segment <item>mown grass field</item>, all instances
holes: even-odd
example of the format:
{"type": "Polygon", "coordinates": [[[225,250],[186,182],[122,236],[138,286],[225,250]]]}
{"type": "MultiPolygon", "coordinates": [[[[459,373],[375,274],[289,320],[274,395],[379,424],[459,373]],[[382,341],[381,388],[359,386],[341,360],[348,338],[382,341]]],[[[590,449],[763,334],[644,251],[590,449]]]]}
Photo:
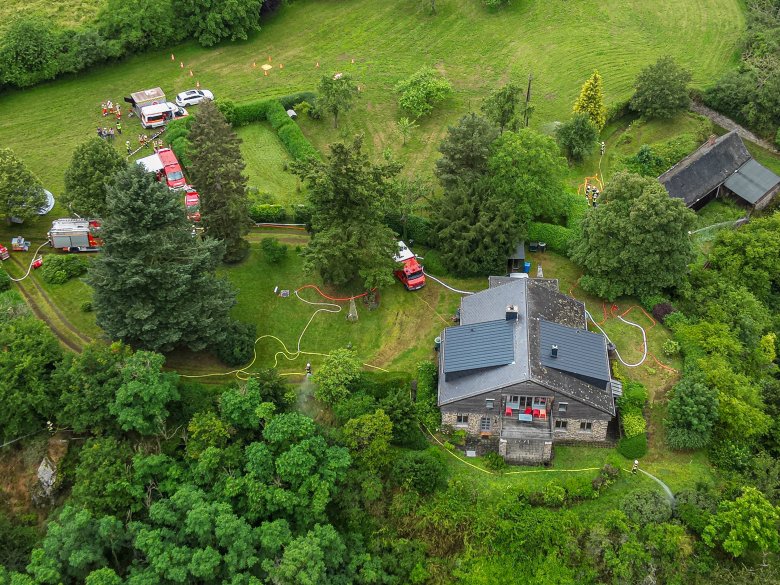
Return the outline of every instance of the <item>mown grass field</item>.
{"type": "MultiPolygon", "coordinates": [[[[55,194],[62,189],[63,175],[74,147],[103,125],[97,109],[104,99],[120,100],[131,92],[159,85],[170,95],[191,87],[197,81],[220,97],[245,100],[314,89],[322,75],[340,71],[352,73],[362,86],[361,98],[337,131],[329,120],[300,122],[305,132],[319,149],[341,136],[364,131],[367,144],[377,153],[390,146],[407,165],[408,174],[430,174],[438,145],[449,124],[468,111],[477,109],[489,91],[511,79],[522,83],[533,72],[534,127],[566,118],[581,85],[595,67],[603,74],[608,104],[628,97],[637,71],[668,52],[693,71],[695,86],[707,85],[735,62],[738,38],[745,25],[740,0],[662,0],[649,4],[635,0],[523,0],[497,11],[488,11],[476,0],[460,3],[449,0],[438,3],[438,14],[432,17],[419,2],[382,3],[377,0],[345,0],[335,8],[331,3],[303,0],[286,7],[264,23],[264,29],[247,41],[206,49],[190,43],[165,51],[135,57],[23,91],[8,92],[0,97],[0,145],[13,148],[55,194]],[[404,148],[392,128],[399,115],[393,85],[424,65],[434,65],[451,79],[456,93],[422,124],[404,148]],[[252,62],[264,63],[270,55],[276,67],[266,78],[252,62]]],[[[128,125],[127,130],[134,138],[136,129],[128,125]]]]}
{"type": "Polygon", "coordinates": [[[295,202],[300,202],[301,198],[298,178],[286,171],[286,165],[293,161],[269,124],[257,123],[245,127],[239,128],[237,134],[242,140],[241,150],[246,166],[245,173],[249,180],[249,186],[258,189],[260,193],[268,193],[273,196],[274,201],[285,205],[295,202]]]}

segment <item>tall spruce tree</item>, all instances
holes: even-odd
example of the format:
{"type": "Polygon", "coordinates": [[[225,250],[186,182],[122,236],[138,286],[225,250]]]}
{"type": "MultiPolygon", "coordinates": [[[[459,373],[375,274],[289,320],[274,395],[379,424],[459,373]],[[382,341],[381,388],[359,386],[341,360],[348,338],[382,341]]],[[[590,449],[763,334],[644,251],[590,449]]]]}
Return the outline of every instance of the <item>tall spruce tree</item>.
{"type": "Polygon", "coordinates": [[[357,136],[351,144],[335,143],[330,146],[331,154],[327,161],[312,159],[295,163],[293,172],[308,183],[309,202],[313,210],[312,221],[312,238],[304,254],[306,265],[320,273],[324,280],[341,286],[358,277],[365,287],[371,289],[392,282],[393,256],[397,249],[395,234],[383,221],[387,198],[394,192],[392,180],[401,169],[397,163],[373,164],[362,150],[362,138],[357,136]]]}
{"type": "Polygon", "coordinates": [[[225,254],[223,260],[227,263],[239,262],[247,256],[250,244],[241,236],[247,235],[249,225],[247,187],[247,180],[243,173],[245,166],[240,150],[240,141],[214,103],[208,100],[201,103],[197,116],[193,122],[188,138],[191,144],[188,150],[191,163],[189,169],[192,181],[201,196],[202,222],[206,235],[225,243],[225,254]]]}
{"type": "Polygon", "coordinates": [[[584,113],[588,115],[595,126],[600,131],[606,123],[606,108],[604,102],[602,78],[597,69],[582,87],[580,94],[574,105],[573,110],[574,113],[584,113]]]}
{"type": "Polygon", "coordinates": [[[235,301],[235,294],[228,282],[216,278],[214,272],[224,250],[223,245],[212,238],[194,239],[179,198],[136,164],[118,173],[108,191],[107,210],[102,226],[103,251],[91,264],[86,281],[94,288],[93,304],[99,324],[110,337],[144,349],[167,351],[179,345],[197,351],[224,341],[229,320],[228,314],[235,301]]]}
{"type": "Polygon", "coordinates": [[[442,261],[450,272],[463,275],[503,274],[506,268],[506,259],[514,244],[525,237],[525,226],[518,224],[513,204],[507,199],[493,194],[488,179],[484,178],[469,183],[461,182],[446,191],[438,203],[435,216],[442,261]]]}
{"type": "Polygon", "coordinates": [[[456,125],[448,128],[448,134],[443,140],[439,148],[442,155],[436,162],[434,171],[442,186],[446,189],[451,189],[460,183],[470,183],[480,178],[486,174],[492,146],[498,136],[497,130],[484,118],[474,113],[469,113],[461,118],[456,125]]]}
{"type": "Polygon", "coordinates": [[[97,137],[93,137],[78,146],[74,152],[69,166],[65,174],[65,191],[62,196],[61,201],[74,213],[89,217],[101,217],[105,214],[106,204],[106,190],[115,173],[126,164],[123,158],[110,142],[97,137]]]}

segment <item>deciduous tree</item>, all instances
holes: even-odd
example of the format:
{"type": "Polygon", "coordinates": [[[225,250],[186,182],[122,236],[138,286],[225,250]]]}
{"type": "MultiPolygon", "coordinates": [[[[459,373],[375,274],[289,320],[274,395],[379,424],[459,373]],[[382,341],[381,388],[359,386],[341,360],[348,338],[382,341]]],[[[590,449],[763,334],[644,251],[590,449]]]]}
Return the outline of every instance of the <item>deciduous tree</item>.
{"type": "Polygon", "coordinates": [[[357,465],[369,470],[377,470],[389,461],[389,450],[392,437],[392,422],[383,410],[379,409],[372,413],[348,420],[342,428],[342,434],[344,438],[344,443],[347,447],[353,460],[357,465]]]}
{"type": "Polygon", "coordinates": [[[128,431],[135,431],[143,435],[150,435],[158,432],[168,415],[168,404],[179,399],[177,387],[178,375],[170,372],[164,373],[162,369],[165,359],[161,354],[141,350],[129,357],[122,368],[121,375],[122,382],[117,391],[114,403],[108,407],[122,429],[128,431]]]}
{"type": "Polygon", "coordinates": [[[107,141],[98,137],[94,137],[79,145],[74,152],[69,166],[65,173],[65,189],[61,202],[67,206],[72,212],[82,216],[97,218],[102,218],[106,211],[106,204],[107,188],[117,171],[125,166],[124,160],[115,148],[107,141]]]}
{"type": "Polygon", "coordinates": [[[0,82],[19,87],[27,87],[55,77],[59,70],[57,34],[51,21],[41,16],[26,13],[11,19],[3,33],[3,38],[0,44],[0,82]]]}
{"type": "Polygon", "coordinates": [[[777,529],[780,516],[777,509],[755,487],[745,487],[740,497],[733,501],[724,501],[720,503],[717,513],[712,516],[710,524],[706,527],[702,536],[705,543],[712,547],[719,543],[724,550],[734,557],[739,557],[749,550],[766,553],[778,551],[780,547],[780,534],[777,529]]]}
{"type": "Polygon", "coordinates": [[[212,46],[223,40],[247,40],[249,34],[260,30],[260,19],[263,0],[250,0],[239,2],[234,2],[230,0],[174,0],[173,7],[174,11],[182,17],[202,46],[212,46]]]}
{"type": "Polygon", "coordinates": [[[688,91],[688,84],[691,79],[691,73],[677,64],[671,56],[666,56],[661,58],[654,64],[647,67],[641,71],[635,82],[635,92],[630,102],[631,109],[648,118],[670,118],[687,108],[690,102],[688,91]]]}
{"type": "Polygon", "coordinates": [[[448,97],[452,92],[452,87],[449,81],[441,74],[430,67],[422,67],[407,79],[396,84],[394,90],[400,94],[399,101],[400,108],[409,113],[415,119],[428,115],[433,111],[434,106],[448,97]]]}
{"type": "Polygon", "coordinates": [[[515,210],[515,218],[521,230],[525,230],[531,220],[541,218],[553,221],[559,220],[565,214],[564,191],[564,179],[567,168],[567,164],[554,140],[531,129],[525,128],[515,132],[505,132],[494,145],[494,151],[489,160],[490,183],[492,192],[510,203],[515,210]]]}
{"type": "Polygon", "coordinates": [[[338,129],[338,119],[339,115],[350,110],[354,101],[357,97],[357,86],[349,74],[342,73],[331,76],[323,76],[320,82],[318,89],[319,94],[317,101],[317,105],[334,116],[334,127],[338,129]]]}
{"type": "Polygon", "coordinates": [[[718,418],[718,401],[717,392],[706,385],[704,377],[699,371],[685,374],[679,383],[675,385],[664,422],[667,430],[667,441],[673,449],[692,449],[703,448],[709,444],[714,426],[718,418]]]}
{"type": "Polygon", "coordinates": [[[333,404],[347,397],[354,388],[361,375],[362,366],[354,351],[342,348],[333,351],[325,360],[313,377],[316,384],[315,395],[317,399],[329,404],[333,404]]]}
{"type": "Polygon", "coordinates": [[[602,77],[596,69],[587,81],[583,84],[580,94],[573,107],[573,112],[585,114],[589,117],[596,129],[600,131],[606,122],[606,107],[604,102],[602,77]]]}
{"type": "Polygon", "coordinates": [[[229,311],[235,302],[234,292],[226,281],[216,279],[214,273],[223,250],[221,243],[210,238],[194,239],[179,200],[136,164],[119,173],[109,192],[107,211],[102,227],[103,251],[90,265],[87,280],[94,290],[93,303],[98,323],[111,337],[145,349],[168,351],[177,346],[184,346],[196,351],[224,340],[229,311]]]}
{"type": "Polygon", "coordinates": [[[413,130],[417,128],[418,124],[413,120],[405,116],[399,119],[396,123],[396,129],[398,133],[402,139],[402,144],[405,145],[412,134],[413,130]]]}
{"type": "Polygon", "coordinates": [[[248,233],[249,223],[249,203],[247,193],[247,179],[243,173],[245,166],[240,149],[240,140],[225,119],[223,115],[211,100],[204,100],[199,106],[198,114],[192,124],[188,138],[190,142],[188,152],[191,162],[189,169],[193,183],[201,198],[202,223],[206,235],[225,243],[225,253],[223,260],[227,263],[235,263],[245,259],[249,250],[249,243],[242,237],[248,233]]]}
{"type": "Polygon", "coordinates": [[[555,134],[556,139],[562,150],[571,161],[580,161],[591,153],[596,143],[598,134],[596,127],[587,114],[580,113],[558,127],[555,134]]]}
{"type": "Polygon", "coordinates": [[[296,163],[292,171],[308,183],[308,196],[312,211],[312,238],[303,255],[308,268],[317,270],[326,281],[342,285],[359,277],[365,287],[370,289],[392,283],[393,257],[397,250],[395,233],[384,224],[385,201],[393,192],[392,178],[400,171],[397,163],[373,164],[362,150],[362,138],[356,137],[352,144],[336,143],[331,146],[331,155],[326,162],[312,159],[296,163]]]}
{"type": "Polygon", "coordinates": [[[0,214],[4,215],[8,221],[12,216],[24,220],[35,216],[38,209],[44,206],[46,202],[46,196],[39,180],[20,159],[18,159],[12,150],[5,148],[0,148],[0,214]]]}
{"type": "Polygon", "coordinates": [[[695,219],[693,212],[687,209],[681,200],[669,197],[668,193],[655,179],[645,178],[626,172],[615,174],[606,186],[597,208],[591,208],[582,222],[582,231],[573,244],[571,258],[585,268],[586,275],[581,282],[584,289],[610,300],[625,294],[649,295],[679,286],[684,280],[688,265],[693,259],[692,245],[688,233],[695,219]]]}

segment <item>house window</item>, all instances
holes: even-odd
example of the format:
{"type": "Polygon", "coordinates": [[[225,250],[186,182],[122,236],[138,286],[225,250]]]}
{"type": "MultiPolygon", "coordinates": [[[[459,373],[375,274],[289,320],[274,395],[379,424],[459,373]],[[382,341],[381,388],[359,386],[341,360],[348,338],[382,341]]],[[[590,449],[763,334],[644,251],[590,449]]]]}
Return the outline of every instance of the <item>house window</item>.
{"type": "Polygon", "coordinates": [[[508,403],[509,404],[519,404],[519,401],[520,397],[516,395],[511,395],[513,396],[509,396],[508,403]]]}
{"type": "Polygon", "coordinates": [[[485,432],[489,432],[491,429],[491,421],[490,417],[482,417],[480,421],[480,431],[485,432]]]}
{"type": "Polygon", "coordinates": [[[563,402],[558,404],[558,413],[561,414],[565,414],[567,411],[568,403],[563,403],[563,402]]]}
{"type": "Polygon", "coordinates": [[[469,415],[467,414],[458,413],[456,416],[456,423],[459,424],[468,424],[469,415]]]}
{"type": "Polygon", "coordinates": [[[494,407],[494,399],[486,399],[485,404],[486,409],[493,409],[494,407]]]}
{"type": "Polygon", "coordinates": [[[591,432],[592,430],[592,422],[590,421],[581,421],[580,424],[580,430],[582,431],[591,432]]]}
{"type": "Polygon", "coordinates": [[[566,420],[557,419],[555,422],[555,428],[561,430],[566,430],[568,425],[568,421],[566,420]]]}

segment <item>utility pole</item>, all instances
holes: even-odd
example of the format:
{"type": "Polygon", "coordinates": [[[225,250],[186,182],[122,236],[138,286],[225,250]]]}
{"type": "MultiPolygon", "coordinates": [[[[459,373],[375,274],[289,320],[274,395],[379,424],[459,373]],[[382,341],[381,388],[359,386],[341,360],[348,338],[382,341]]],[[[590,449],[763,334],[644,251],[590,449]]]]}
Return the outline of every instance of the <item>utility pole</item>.
{"type": "Polygon", "coordinates": [[[524,126],[528,127],[529,123],[529,119],[530,115],[529,106],[531,98],[531,93],[532,73],[529,73],[527,89],[525,104],[524,115],[524,126]]]}

